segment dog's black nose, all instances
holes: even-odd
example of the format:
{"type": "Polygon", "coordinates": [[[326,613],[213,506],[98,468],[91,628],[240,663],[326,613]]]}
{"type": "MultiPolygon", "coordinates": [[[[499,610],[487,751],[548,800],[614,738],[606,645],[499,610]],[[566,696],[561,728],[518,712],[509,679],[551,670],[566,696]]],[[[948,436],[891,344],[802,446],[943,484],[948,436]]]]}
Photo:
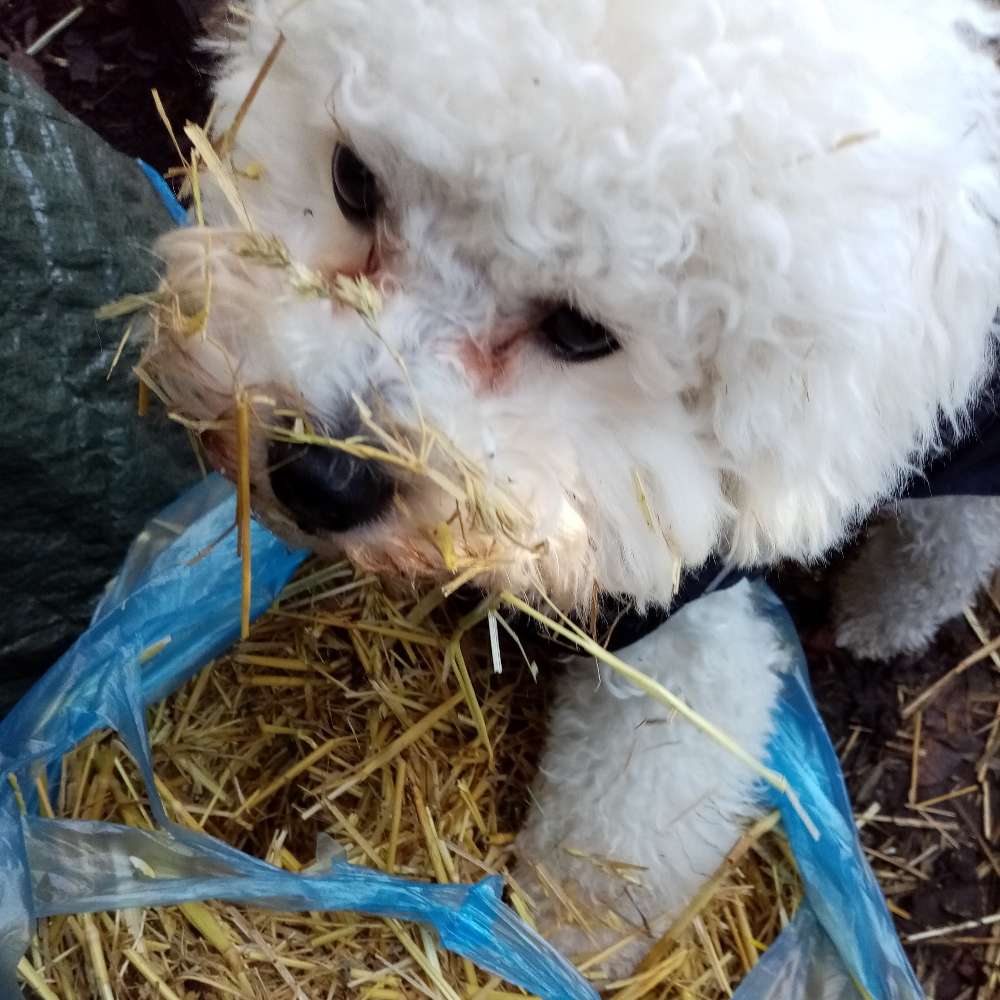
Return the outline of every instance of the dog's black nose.
{"type": "Polygon", "coordinates": [[[394,492],[394,481],[378,462],[354,457],[338,449],[317,445],[270,441],[268,453],[271,485],[274,495],[286,509],[300,529],[309,534],[321,532],[344,532],[378,518],[390,505],[394,492]]]}

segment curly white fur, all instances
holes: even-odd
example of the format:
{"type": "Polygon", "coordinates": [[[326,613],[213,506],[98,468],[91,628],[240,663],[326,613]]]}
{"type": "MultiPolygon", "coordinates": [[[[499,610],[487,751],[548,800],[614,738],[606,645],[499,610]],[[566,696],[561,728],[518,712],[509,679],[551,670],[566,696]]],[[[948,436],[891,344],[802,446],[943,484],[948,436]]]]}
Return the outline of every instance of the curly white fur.
{"type": "MultiPolygon", "coordinates": [[[[194,420],[227,420],[238,387],[333,424],[362,397],[402,433],[416,424],[416,409],[484,470],[487,481],[528,515],[507,540],[455,532],[470,552],[500,557],[497,583],[526,590],[538,579],[562,605],[588,605],[594,588],[631,595],[638,604],[670,602],[676,570],[720,553],[742,563],[819,556],[899,484],[934,438],[939,418],[959,423],[991,360],[990,322],[1000,297],[997,83],[990,58],[969,40],[999,24],[972,0],[612,0],[303,0],[250,0],[250,17],[219,50],[218,124],[229,125],[279,32],[287,40],[236,135],[236,167],[257,166],[258,179],[240,179],[240,194],[259,231],[279,235],[297,260],[328,275],[369,271],[386,297],[377,338],[351,309],[290,294],[275,271],[233,252],[233,215],[205,177],[209,222],[217,229],[179,232],[161,243],[169,281],[192,314],[212,290],[205,333],[163,330],[145,361],[175,409],[194,420]],[[621,352],[583,365],[559,363],[537,332],[543,310],[563,301],[601,321],[621,340],[621,352]],[[375,173],[386,207],[373,234],[345,223],[331,194],[330,154],[346,141],[375,173]]],[[[541,807],[521,845],[605,900],[616,891],[565,859],[563,842],[648,866],[644,911],[669,917],[730,845],[751,779],[679,723],[630,729],[650,708],[606,686],[593,695],[585,685],[566,694],[556,716],[541,807]],[[678,744],[646,755],[667,732],[678,744]]],[[[751,753],[764,747],[776,686],[770,636],[734,593],[688,613],[631,654],[725,721],[751,753]]],[[[264,441],[254,434],[253,479],[257,509],[298,540],[401,575],[447,575],[431,532],[455,512],[455,501],[431,482],[409,482],[386,517],[338,536],[297,537],[270,490],[264,441]]],[[[231,467],[233,446],[223,431],[210,446],[219,464],[231,467]]]]}
{"type": "MultiPolygon", "coordinates": [[[[546,541],[540,576],[566,603],[588,600],[593,584],[647,601],[669,601],[675,560],[691,566],[719,548],[744,562],[819,555],[886,494],[932,436],[939,413],[958,421],[987,363],[989,320],[1000,297],[996,217],[1000,217],[993,66],[956,29],[957,19],[984,24],[988,18],[971,0],[705,1],[687,3],[421,0],[306,0],[282,17],[284,1],[254,0],[251,20],[226,48],[217,87],[220,124],[229,122],[281,28],[288,41],[238,132],[235,162],[261,165],[262,178],[241,183],[241,195],[260,230],[280,235],[300,261],[328,272],[363,269],[372,239],[341,220],[330,190],[330,154],[344,136],[374,171],[388,204],[378,238],[379,279],[388,296],[380,335],[405,361],[424,413],[534,515],[528,546],[546,541]],[[602,362],[566,368],[532,334],[540,303],[566,300],[599,318],[622,339],[624,351],[602,362]],[[651,531],[636,495],[637,470],[658,525],[651,531]],[[525,334],[497,357],[511,331],[525,334]]],[[[413,420],[410,396],[393,356],[347,311],[267,293],[267,275],[243,262],[224,268],[242,280],[215,284],[208,337],[179,340],[156,359],[182,412],[215,419],[234,384],[264,385],[319,416],[350,408],[352,393],[379,397],[402,423],[413,420]]],[[[422,537],[442,516],[442,504],[426,495],[370,528],[313,544],[351,549],[371,564],[415,570],[436,558],[422,537]]],[[[163,244],[170,267],[200,275],[200,242],[182,233],[163,244]]],[[[528,575],[514,553],[506,582],[524,586],[528,575]]],[[[255,476],[262,507],[271,506],[263,468],[255,476]]],[[[216,201],[210,222],[230,222],[216,201]]]]}

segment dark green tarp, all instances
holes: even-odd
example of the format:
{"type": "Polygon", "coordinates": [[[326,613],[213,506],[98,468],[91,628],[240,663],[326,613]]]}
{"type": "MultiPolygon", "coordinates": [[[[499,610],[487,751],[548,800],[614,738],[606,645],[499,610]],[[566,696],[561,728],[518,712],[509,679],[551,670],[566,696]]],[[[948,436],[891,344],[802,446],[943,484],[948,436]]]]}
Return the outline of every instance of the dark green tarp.
{"type": "Polygon", "coordinates": [[[155,281],[155,263],[149,248],[156,235],[171,226],[169,215],[136,162],[115,152],[33,83],[0,60],[0,710],[61,653],[85,625],[94,604],[141,525],[197,475],[185,436],[158,415],[141,422],[136,415],[136,383],[129,369],[136,350],[129,351],[110,383],[105,380],[124,325],[97,323],[94,310],[127,293],[148,290],[155,281]]]}

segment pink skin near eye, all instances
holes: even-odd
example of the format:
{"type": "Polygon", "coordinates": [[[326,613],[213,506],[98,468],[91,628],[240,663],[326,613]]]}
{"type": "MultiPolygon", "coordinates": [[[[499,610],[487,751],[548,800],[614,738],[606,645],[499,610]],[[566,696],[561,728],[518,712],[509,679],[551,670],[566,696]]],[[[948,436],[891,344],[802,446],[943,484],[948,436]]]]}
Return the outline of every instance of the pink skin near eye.
{"type": "Polygon", "coordinates": [[[520,329],[512,333],[506,332],[499,335],[486,338],[485,342],[469,338],[464,340],[458,352],[459,359],[477,392],[482,393],[500,391],[511,374],[513,363],[519,353],[518,347],[528,335],[528,330],[520,329]]]}
{"type": "MultiPolygon", "coordinates": [[[[486,338],[475,339],[470,336],[464,339],[458,350],[458,359],[478,393],[499,391],[510,374],[513,361],[517,354],[517,346],[530,332],[523,328],[513,330],[509,328],[492,331],[486,338]]],[[[335,263],[328,261],[321,266],[321,270],[330,282],[341,276],[353,279],[366,277],[378,286],[382,262],[377,242],[372,242],[365,259],[359,254],[350,259],[346,255],[339,257],[335,263]]],[[[335,301],[332,306],[336,311],[342,307],[335,301]]]]}
{"type": "Polygon", "coordinates": [[[348,259],[338,258],[336,263],[326,262],[319,268],[326,277],[331,282],[340,275],[352,279],[366,277],[377,284],[377,274],[381,266],[381,261],[377,245],[373,242],[367,253],[363,258],[360,254],[348,259]]]}

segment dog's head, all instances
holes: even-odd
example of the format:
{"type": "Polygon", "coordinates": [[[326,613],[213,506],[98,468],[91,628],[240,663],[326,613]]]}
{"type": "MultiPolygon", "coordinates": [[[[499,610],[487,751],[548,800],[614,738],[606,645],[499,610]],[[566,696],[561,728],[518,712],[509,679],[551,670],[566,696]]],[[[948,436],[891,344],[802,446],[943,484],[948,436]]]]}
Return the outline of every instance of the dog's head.
{"type": "Polygon", "coordinates": [[[594,588],[668,602],[677,571],[721,550],[745,561],[817,555],[837,541],[851,520],[893,489],[944,413],[958,415],[982,372],[1000,275],[995,216],[999,214],[992,67],[954,29],[961,0],[883,0],[656,3],[637,0],[255,0],[222,48],[216,127],[220,134],[240,118],[231,149],[238,200],[202,176],[209,228],[179,231],[159,246],[179,307],[148,349],[145,367],[173,408],[202,427],[209,454],[231,471],[233,396],[244,392],[251,408],[253,490],[258,511],[293,538],[395,574],[444,576],[478,565],[492,582],[524,589],[539,581],[564,605],[587,603],[594,588]],[[244,100],[281,31],[285,41],[249,104],[244,100]]]}

